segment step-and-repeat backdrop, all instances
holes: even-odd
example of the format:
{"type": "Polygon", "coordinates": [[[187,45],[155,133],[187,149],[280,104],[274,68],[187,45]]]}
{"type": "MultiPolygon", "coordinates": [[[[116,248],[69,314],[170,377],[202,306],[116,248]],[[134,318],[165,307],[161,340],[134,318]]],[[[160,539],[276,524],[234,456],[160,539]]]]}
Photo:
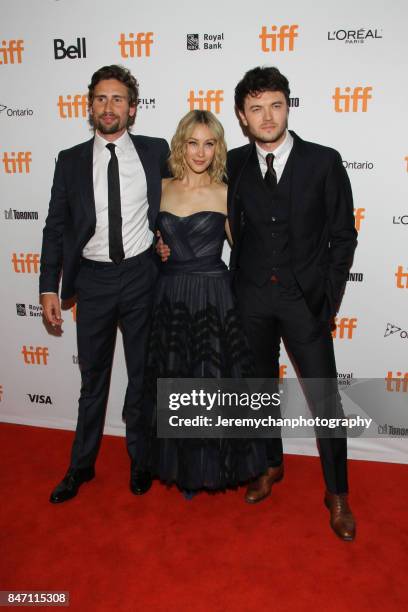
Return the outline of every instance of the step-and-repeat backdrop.
{"type": "MultiPolygon", "coordinates": [[[[262,0],[256,3],[209,0],[202,4],[160,0],[138,3],[128,0],[40,0],[15,0],[2,8],[0,45],[0,141],[2,334],[0,385],[0,419],[9,422],[68,429],[75,427],[80,378],[76,348],[75,307],[65,310],[62,336],[49,335],[43,323],[37,294],[42,229],[46,217],[54,166],[58,151],[92,137],[87,120],[87,86],[93,72],[104,64],[119,63],[131,69],[141,85],[135,133],[171,138],[180,117],[194,107],[213,111],[224,125],[229,148],[246,143],[234,112],[233,91],[246,70],[257,65],[276,65],[289,79],[291,87],[290,127],[303,138],[339,149],[353,187],[359,244],[334,335],[339,379],[345,384],[356,378],[382,378],[389,394],[408,394],[408,259],[407,255],[408,221],[407,194],[408,170],[406,51],[408,7],[404,0],[318,1],[311,3],[295,0],[278,3],[262,0]]],[[[126,385],[126,374],[120,331],[118,337],[105,432],[123,435],[121,411],[126,385]]],[[[408,449],[405,439],[349,439],[351,457],[406,462],[408,449]]],[[[316,453],[314,441],[301,439],[286,442],[288,452],[316,453]]],[[[283,352],[281,376],[295,376],[289,360],[283,352]]]]}

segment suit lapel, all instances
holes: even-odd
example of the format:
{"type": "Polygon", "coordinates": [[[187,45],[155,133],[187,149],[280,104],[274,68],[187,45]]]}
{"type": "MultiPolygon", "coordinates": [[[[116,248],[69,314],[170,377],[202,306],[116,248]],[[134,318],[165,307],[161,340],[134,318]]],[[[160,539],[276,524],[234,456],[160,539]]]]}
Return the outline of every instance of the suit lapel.
{"type": "Polygon", "coordinates": [[[291,169],[290,184],[291,213],[290,218],[290,228],[292,232],[296,225],[296,221],[298,217],[297,213],[300,205],[303,199],[302,196],[302,191],[304,183],[304,176],[306,160],[305,161],[303,142],[294,132],[290,131],[290,132],[294,139],[293,148],[291,154],[293,156],[291,169]]]}
{"type": "Polygon", "coordinates": [[[94,137],[92,139],[86,142],[80,157],[79,172],[80,189],[81,197],[85,212],[90,220],[92,226],[95,227],[96,223],[96,217],[94,193],[93,178],[93,153],[94,137]]]}
{"type": "Polygon", "coordinates": [[[152,163],[149,146],[138,137],[139,136],[130,135],[143,167],[145,173],[147,188],[148,212],[149,227],[154,230],[156,217],[159,209],[161,177],[156,175],[155,171],[155,167],[152,163]]]}

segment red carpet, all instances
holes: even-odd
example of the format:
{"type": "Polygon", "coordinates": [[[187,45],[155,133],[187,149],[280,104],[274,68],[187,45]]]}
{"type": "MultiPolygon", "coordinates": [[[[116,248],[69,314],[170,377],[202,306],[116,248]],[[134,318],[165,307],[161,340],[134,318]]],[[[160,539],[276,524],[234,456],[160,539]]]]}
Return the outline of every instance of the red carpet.
{"type": "Polygon", "coordinates": [[[59,506],[48,503],[49,492],[63,475],[68,461],[72,432],[1,424],[0,428],[1,492],[0,518],[1,522],[0,590],[61,590],[70,592],[70,610],[87,612],[134,611],[275,611],[396,611],[408,609],[408,593],[406,583],[408,560],[408,466],[350,461],[351,504],[358,521],[358,534],[355,543],[342,543],[328,527],[328,513],[322,504],[323,484],[318,459],[310,457],[286,456],[286,473],[284,481],[275,487],[269,500],[253,507],[243,503],[244,489],[216,495],[201,494],[188,503],[176,489],[167,489],[156,482],[148,494],[139,498],[128,491],[128,461],[123,438],[105,437],[97,467],[97,479],[84,485],[75,499],[59,506]]]}

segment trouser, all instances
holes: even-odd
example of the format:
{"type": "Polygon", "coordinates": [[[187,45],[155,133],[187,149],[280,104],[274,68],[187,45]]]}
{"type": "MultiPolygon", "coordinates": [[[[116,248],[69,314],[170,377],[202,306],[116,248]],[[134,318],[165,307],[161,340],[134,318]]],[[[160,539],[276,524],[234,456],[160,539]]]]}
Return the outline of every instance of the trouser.
{"type": "MultiPolygon", "coordinates": [[[[238,278],[236,285],[236,292],[244,327],[255,358],[255,376],[261,378],[279,378],[279,363],[280,343],[282,338],[299,377],[303,380],[307,398],[312,412],[322,414],[323,394],[327,392],[327,385],[331,386],[328,396],[330,402],[335,403],[326,413],[331,412],[331,416],[342,414],[341,405],[337,389],[337,374],[332,337],[328,322],[321,321],[310,311],[298,286],[284,287],[281,283],[270,281],[261,288],[242,278],[238,278]],[[327,383],[317,383],[316,379],[326,379],[327,383]],[[308,383],[307,378],[315,380],[308,383]]],[[[318,442],[324,478],[328,491],[338,494],[348,492],[347,471],[347,441],[343,431],[343,437],[319,437],[318,442]]],[[[283,452],[282,441],[279,437],[267,440],[268,461],[270,466],[279,466],[282,462],[283,452]]]]}
{"type": "Polygon", "coordinates": [[[128,380],[123,412],[126,422],[126,440],[129,456],[136,464],[143,461],[150,432],[150,420],[149,407],[143,403],[143,388],[144,368],[152,305],[153,289],[158,274],[150,249],[139,255],[125,260],[119,264],[98,262],[82,259],[81,266],[76,282],[77,300],[77,328],[78,354],[82,380],[76,432],[72,450],[71,467],[81,468],[93,465],[97,456],[103,432],[118,324],[122,333],[128,380]]]}

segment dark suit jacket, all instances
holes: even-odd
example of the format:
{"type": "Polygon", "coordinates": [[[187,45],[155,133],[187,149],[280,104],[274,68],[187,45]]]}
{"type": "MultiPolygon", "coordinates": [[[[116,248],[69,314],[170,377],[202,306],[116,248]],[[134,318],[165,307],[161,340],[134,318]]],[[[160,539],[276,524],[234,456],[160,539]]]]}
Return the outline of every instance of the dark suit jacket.
{"type": "MultiPolygon", "coordinates": [[[[96,219],[93,184],[93,148],[94,138],[88,141],[60,152],[55,169],[54,177],[48,214],[43,232],[40,275],[40,292],[58,292],[60,276],[62,271],[62,280],[61,299],[70,299],[75,293],[74,283],[79,269],[82,250],[95,232],[96,219]]],[[[167,161],[169,154],[169,147],[164,139],[130,135],[144,168],[147,182],[148,212],[149,226],[154,232],[156,217],[160,207],[161,189],[161,178],[168,176],[167,161]]]]}
{"type": "MultiPolygon", "coordinates": [[[[289,247],[291,255],[291,267],[311,311],[317,316],[325,320],[330,319],[338,310],[357,243],[357,233],[355,229],[351,186],[339,153],[333,149],[309,142],[304,141],[291,131],[294,141],[292,152],[293,162],[291,186],[291,208],[289,226],[289,247]]],[[[228,152],[227,168],[229,185],[228,192],[228,211],[233,241],[230,265],[231,269],[239,274],[239,261],[240,241],[245,228],[245,216],[240,194],[240,186],[245,169],[255,144],[248,144],[228,152]]],[[[256,206],[257,187],[254,183],[252,205],[256,206]]]]}

